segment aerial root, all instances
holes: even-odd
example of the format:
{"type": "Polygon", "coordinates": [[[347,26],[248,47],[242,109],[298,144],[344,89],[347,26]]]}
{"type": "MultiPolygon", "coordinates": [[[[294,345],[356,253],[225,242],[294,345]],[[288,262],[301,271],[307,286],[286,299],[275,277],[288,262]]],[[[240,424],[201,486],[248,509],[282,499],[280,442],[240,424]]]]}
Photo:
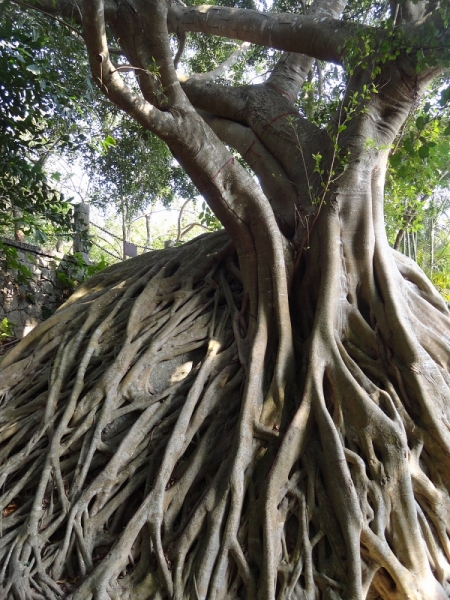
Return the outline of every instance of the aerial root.
{"type": "MultiPolygon", "coordinates": [[[[420,352],[421,338],[415,338],[400,325],[393,340],[389,327],[394,323],[381,318],[381,310],[399,314],[396,306],[389,306],[389,293],[385,293],[385,306],[375,295],[373,313],[368,302],[363,314],[356,305],[341,304],[328,286],[324,299],[330,303],[326,321],[315,318],[321,327],[313,330],[306,347],[308,372],[300,406],[283,435],[270,474],[265,496],[265,560],[263,572],[267,574],[265,597],[289,598],[291,594],[311,594],[310,574],[305,557],[312,556],[314,587],[335,597],[366,597],[371,588],[382,596],[429,598],[429,589],[440,599],[449,594],[448,527],[448,508],[442,509],[447,469],[429,459],[446,444],[442,425],[432,418],[439,410],[441,398],[448,397],[448,373],[443,371],[434,353],[431,361],[420,352]],[[310,555],[306,540],[300,553],[289,537],[294,522],[298,532],[304,529],[305,522],[315,549],[310,555]],[[397,351],[405,339],[419,358],[413,368],[402,366],[405,354],[397,351]],[[348,327],[336,333],[329,315],[349,313],[348,327]],[[425,407],[431,417],[425,426],[418,427],[415,401],[425,407]],[[300,519],[302,497],[308,498],[306,518],[300,519]],[[299,482],[285,493],[286,482],[300,474],[299,482]],[[437,393],[438,405],[428,404],[437,393]],[[318,425],[319,436],[314,432],[313,421],[318,425]]],[[[427,302],[429,311],[440,312],[445,331],[449,327],[448,312],[421,274],[414,272],[415,282],[404,294],[413,310],[427,302]]],[[[448,356],[447,346],[442,351],[448,356]]]]}
{"type": "Polygon", "coordinates": [[[323,350],[323,388],[319,377],[305,388],[303,401],[284,437],[271,473],[265,501],[267,546],[266,552],[277,566],[277,598],[290,598],[294,591],[312,595],[313,583],[324,594],[329,589],[339,598],[349,588],[342,583],[350,578],[341,570],[349,557],[349,544],[355,544],[355,573],[350,580],[357,581],[356,568],[362,576],[359,593],[364,598],[372,587],[381,595],[395,592],[397,598],[426,598],[431,589],[442,599],[448,591],[448,530],[444,534],[441,518],[435,514],[442,514],[439,491],[417,463],[411,478],[409,442],[403,419],[386,390],[379,388],[353,363],[342,344],[336,344],[333,352],[323,350]],[[315,407],[314,417],[319,423],[320,437],[316,440],[312,437],[304,454],[298,450],[299,444],[304,447],[296,424],[303,422],[302,432],[312,432],[307,424],[315,407]],[[323,491],[330,488],[334,491],[329,496],[334,502],[331,507],[323,491]],[[298,532],[294,542],[291,531],[294,522],[298,523],[298,532]],[[324,562],[322,557],[331,550],[332,559],[324,562]],[[330,513],[338,520],[335,526],[330,520],[330,513]],[[422,484],[422,492],[418,494],[418,478],[422,484]],[[280,487],[281,480],[291,483],[280,487]],[[308,531],[308,539],[304,539],[303,531],[308,531]],[[342,532],[347,532],[348,538],[342,538],[342,532]],[[343,451],[345,460],[339,458],[343,451]],[[306,406],[309,398],[312,406],[306,406]],[[345,508],[339,512],[339,504],[345,508]]]}

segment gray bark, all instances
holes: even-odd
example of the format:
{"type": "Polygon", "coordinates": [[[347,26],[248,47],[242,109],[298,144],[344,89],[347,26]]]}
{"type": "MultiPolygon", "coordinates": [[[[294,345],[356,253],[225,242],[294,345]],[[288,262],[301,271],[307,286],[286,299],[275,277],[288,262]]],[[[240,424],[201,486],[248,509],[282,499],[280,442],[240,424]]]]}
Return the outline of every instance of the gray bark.
{"type": "Polygon", "coordinates": [[[389,248],[384,230],[383,189],[389,147],[437,68],[430,64],[418,75],[410,55],[382,64],[375,93],[362,94],[371,74],[357,70],[349,78],[340,113],[355,108],[343,131],[338,117],[326,133],[300,116],[294,102],[311,63],[297,51],[323,60],[340,61],[344,42],[363,29],[335,18],[342,5],[333,2],[333,16],[263,14],[229,8],[168,6],[155,0],[126,0],[105,10],[100,0],[82,2],[82,23],[92,71],[104,94],[165,141],[227,230],[163,252],[149,253],[109,269],[81,288],[62,309],[9,353],[0,363],[2,403],[0,410],[1,508],[8,508],[5,536],[0,542],[1,583],[11,598],[43,597],[100,598],[248,598],[261,600],[369,598],[443,600],[450,594],[450,436],[449,311],[417,265],[389,248]],[[215,85],[207,77],[178,82],[168,41],[167,22],[179,33],[201,30],[287,50],[266,84],[237,88],[215,85]],[[109,57],[106,23],[111,27],[130,63],[143,72],[137,77],[141,93],[128,88],[109,57]],[[220,141],[236,147],[260,178],[260,187],[220,141]],[[323,174],[316,173],[314,154],[321,151],[323,174]],[[161,74],[146,70],[153,56],[161,74]],[[365,98],[354,108],[354,92],[365,98]],[[18,509],[12,502],[18,496],[25,499],[18,509]]]}

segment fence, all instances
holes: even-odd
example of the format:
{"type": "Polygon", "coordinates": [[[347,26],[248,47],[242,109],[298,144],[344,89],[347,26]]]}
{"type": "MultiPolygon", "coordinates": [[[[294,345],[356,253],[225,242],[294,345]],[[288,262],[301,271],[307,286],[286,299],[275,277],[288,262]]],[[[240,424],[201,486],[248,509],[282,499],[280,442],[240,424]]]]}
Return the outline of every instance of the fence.
{"type": "MultiPolygon", "coordinates": [[[[1,243],[14,251],[15,257],[13,261],[8,260],[7,253],[0,256],[0,322],[6,317],[11,324],[15,337],[23,337],[39,323],[47,318],[59,307],[70,294],[72,290],[65,285],[58,276],[62,255],[57,252],[53,255],[44,251],[38,246],[0,236],[1,243]]],[[[123,257],[99,246],[101,250],[118,260],[137,255],[138,248],[148,252],[148,247],[130,243],[90,221],[89,205],[81,203],[74,206],[75,233],[73,240],[73,251],[81,253],[85,261],[89,264],[89,248],[93,242],[89,237],[89,227],[94,227],[121,242],[123,249],[123,257]]]]}
{"type": "MultiPolygon", "coordinates": [[[[62,254],[58,253],[53,254],[46,252],[38,246],[0,236],[0,242],[14,252],[0,253],[0,323],[5,317],[10,322],[15,337],[22,338],[38,324],[47,318],[65,301],[72,291],[57,274],[62,272],[61,265],[62,254]]],[[[75,234],[73,240],[73,251],[81,253],[85,261],[89,263],[89,228],[93,226],[123,242],[122,238],[90,222],[89,205],[79,204],[74,207],[75,234]]],[[[134,257],[137,253],[137,245],[126,242],[124,246],[124,255],[134,257]]],[[[101,247],[102,251],[107,253],[119,260],[123,258],[101,247]]]]}
{"type": "Polygon", "coordinates": [[[129,242],[100,226],[90,221],[89,204],[80,203],[74,206],[74,219],[76,232],[74,238],[74,252],[80,252],[86,261],[89,262],[89,250],[91,243],[114,258],[120,260],[126,257],[132,257],[137,256],[138,247],[148,252],[148,247],[129,242]],[[123,255],[122,257],[108,250],[89,239],[89,230],[91,226],[119,241],[123,249],[123,255]]]}

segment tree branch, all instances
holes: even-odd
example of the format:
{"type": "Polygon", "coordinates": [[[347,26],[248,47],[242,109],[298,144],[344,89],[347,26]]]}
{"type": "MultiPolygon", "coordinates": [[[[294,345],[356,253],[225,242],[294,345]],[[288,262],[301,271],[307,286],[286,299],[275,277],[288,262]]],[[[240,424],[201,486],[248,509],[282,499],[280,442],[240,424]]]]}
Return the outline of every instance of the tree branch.
{"type": "Polygon", "coordinates": [[[287,174],[277,161],[256,136],[251,129],[232,121],[213,116],[207,113],[200,112],[201,116],[223,142],[237,150],[254,171],[260,183],[262,190],[269,201],[275,214],[278,223],[286,237],[292,235],[295,224],[295,208],[298,199],[295,188],[287,174]]]}
{"type": "Polygon", "coordinates": [[[174,68],[177,69],[178,67],[179,62],[181,58],[185,48],[186,38],[186,34],[179,34],[181,35],[177,36],[178,42],[178,47],[173,63],[174,61],[174,68]]]}
{"type": "Polygon", "coordinates": [[[183,88],[193,106],[196,108],[221,117],[244,123],[244,114],[246,110],[249,92],[254,86],[244,86],[238,87],[216,84],[192,77],[182,83],[183,88]]]}
{"type": "Polygon", "coordinates": [[[169,10],[169,26],[171,32],[200,32],[244,41],[285,51],[302,53],[315,58],[339,64],[342,60],[343,50],[347,42],[368,28],[363,26],[330,18],[283,13],[267,13],[251,10],[212,6],[184,7],[173,4],[169,10]]]}
{"type": "Polygon", "coordinates": [[[433,9],[434,2],[425,2],[422,0],[417,1],[407,0],[398,1],[392,0],[390,2],[391,15],[394,21],[394,25],[402,25],[411,24],[420,20],[433,9]]]}
{"type": "MultiPolygon", "coordinates": [[[[291,53],[286,53],[281,57],[265,84],[280,90],[294,101],[308,74],[313,64],[313,59],[305,54],[291,53]]],[[[338,17],[345,7],[347,1],[343,0],[315,0],[312,5],[309,12],[309,16],[334,18],[338,17]]]]}
{"type": "Polygon", "coordinates": [[[104,5],[103,0],[83,0],[82,7],[82,14],[83,34],[88,52],[89,62],[94,79],[101,89],[111,100],[145,127],[151,130],[164,138],[172,129],[170,115],[161,112],[148,102],[137,95],[127,86],[110,59],[106,36],[104,5]]]}
{"type": "Polygon", "coordinates": [[[113,30],[131,63],[142,68],[145,72],[139,76],[138,81],[144,97],[148,102],[166,110],[176,105],[180,106],[187,102],[179,84],[173,61],[167,30],[167,7],[166,2],[137,0],[119,3],[118,19],[113,24],[113,30]]]}
{"type": "MultiPolygon", "coordinates": [[[[64,26],[77,35],[81,37],[81,32],[70,24],[44,9],[39,7],[40,6],[30,4],[21,0],[11,0],[13,4],[15,4],[19,6],[27,9],[36,11],[50,18],[64,26]]],[[[79,22],[81,22],[81,14],[78,16],[80,17],[79,22]]]]}
{"type": "Polygon", "coordinates": [[[182,220],[183,212],[186,206],[191,202],[191,198],[190,198],[184,202],[180,209],[178,217],[177,230],[177,237],[176,241],[178,242],[181,240],[182,234],[181,235],[182,229],[182,220]]]}
{"type": "Polygon", "coordinates": [[[314,58],[302,54],[294,53],[284,53],[278,62],[274,69],[265,83],[265,85],[279,91],[293,102],[294,102],[314,62],[314,58]]]}
{"type": "MultiPolygon", "coordinates": [[[[51,15],[60,15],[71,19],[80,24],[82,21],[82,0],[33,0],[32,8],[51,15]]],[[[109,22],[115,18],[117,14],[117,3],[112,0],[106,0],[103,2],[104,8],[104,17],[107,22],[109,22]]],[[[25,3],[17,0],[13,0],[13,2],[19,5],[21,4],[25,6],[25,3]]]]}

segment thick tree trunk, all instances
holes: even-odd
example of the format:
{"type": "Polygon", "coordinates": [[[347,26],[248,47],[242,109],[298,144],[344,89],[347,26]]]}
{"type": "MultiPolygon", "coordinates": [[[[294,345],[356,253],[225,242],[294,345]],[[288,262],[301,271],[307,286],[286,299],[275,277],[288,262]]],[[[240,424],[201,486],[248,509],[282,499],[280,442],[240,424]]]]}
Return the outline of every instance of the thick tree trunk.
{"type": "Polygon", "coordinates": [[[180,248],[151,253],[110,268],[76,292],[69,302],[2,360],[1,507],[4,511],[0,549],[4,597],[83,598],[360,598],[447,598],[450,555],[448,536],[450,451],[447,360],[450,325],[447,308],[416,265],[387,247],[382,217],[382,189],[386,152],[365,152],[345,170],[333,187],[296,262],[290,248],[276,268],[288,276],[290,309],[279,323],[285,300],[276,286],[259,301],[258,314],[252,314],[233,247],[224,233],[204,236],[180,248]]]}

